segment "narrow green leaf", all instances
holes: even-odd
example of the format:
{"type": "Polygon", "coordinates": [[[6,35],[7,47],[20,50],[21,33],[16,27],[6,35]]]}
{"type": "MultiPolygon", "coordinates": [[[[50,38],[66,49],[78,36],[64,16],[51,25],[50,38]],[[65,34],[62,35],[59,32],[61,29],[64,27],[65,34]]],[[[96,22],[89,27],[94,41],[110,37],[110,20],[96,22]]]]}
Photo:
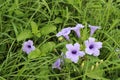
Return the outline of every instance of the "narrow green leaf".
{"type": "Polygon", "coordinates": [[[25,30],[21,32],[17,37],[17,41],[25,40],[25,39],[33,37],[32,36],[32,34],[30,30],[25,30]]]}
{"type": "Polygon", "coordinates": [[[46,35],[52,32],[56,31],[56,26],[51,24],[48,24],[44,26],[40,29],[40,31],[42,35],[46,35]]]}
{"type": "Polygon", "coordinates": [[[6,79],[0,76],[0,80],[6,80],[6,79]]]}
{"type": "Polygon", "coordinates": [[[14,29],[15,35],[18,36],[17,26],[13,23],[15,22],[12,22],[12,25],[14,29]]]}

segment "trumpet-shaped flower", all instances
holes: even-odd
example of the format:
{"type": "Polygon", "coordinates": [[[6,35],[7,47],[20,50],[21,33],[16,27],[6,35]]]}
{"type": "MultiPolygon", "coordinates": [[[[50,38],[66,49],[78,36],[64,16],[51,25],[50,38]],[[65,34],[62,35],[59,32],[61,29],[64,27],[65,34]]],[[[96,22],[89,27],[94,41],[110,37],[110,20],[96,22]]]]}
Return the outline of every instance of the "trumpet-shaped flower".
{"type": "Polygon", "coordinates": [[[52,68],[56,68],[60,70],[61,69],[60,64],[61,66],[61,59],[60,58],[56,60],[52,66],[52,68]]]}
{"type": "Polygon", "coordinates": [[[99,26],[93,26],[89,25],[90,29],[90,36],[92,36],[97,29],[101,29],[100,28],[99,26]]]}
{"type": "Polygon", "coordinates": [[[79,57],[82,57],[86,54],[82,51],[80,51],[80,45],[77,43],[73,44],[75,45],[69,44],[67,44],[66,47],[68,50],[66,53],[66,58],[67,58],[74,62],[75,63],[77,63],[79,59],[79,57]]]}
{"type": "Polygon", "coordinates": [[[100,53],[99,49],[102,48],[102,42],[95,42],[95,38],[90,37],[88,41],[87,39],[85,42],[85,46],[86,46],[85,52],[90,55],[99,56],[100,54],[100,53]]]}
{"type": "Polygon", "coordinates": [[[80,36],[80,29],[85,27],[81,24],[78,24],[74,27],[70,29],[74,31],[75,31],[76,34],[79,38],[80,36]]]}
{"type": "Polygon", "coordinates": [[[69,33],[70,35],[71,29],[70,27],[66,28],[65,28],[61,30],[61,31],[56,34],[57,37],[63,36],[64,37],[68,40],[69,40],[69,35],[68,37],[69,33]]]}
{"type": "Polygon", "coordinates": [[[32,40],[28,40],[28,41],[23,43],[23,45],[22,50],[28,54],[32,51],[36,49],[35,48],[33,45],[33,41],[32,40]]]}

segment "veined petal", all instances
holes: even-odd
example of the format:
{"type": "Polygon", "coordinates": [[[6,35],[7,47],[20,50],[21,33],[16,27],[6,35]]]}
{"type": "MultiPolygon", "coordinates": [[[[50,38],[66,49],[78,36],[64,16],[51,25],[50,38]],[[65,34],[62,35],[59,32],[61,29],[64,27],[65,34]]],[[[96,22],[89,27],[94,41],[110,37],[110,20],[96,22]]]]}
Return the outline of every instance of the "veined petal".
{"type": "Polygon", "coordinates": [[[54,68],[61,69],[60,65],[61,63],[61,59],[59,57],[59,60],[58,58],[52,66],[52,68],[54,68]]]}
{"type": "Polygon", "coordinates": [[[82,57],[86,54],[82,51],[79,51],[79,56],[82,57]]]}
{"type": "Polygon", "coordinates": [[[100,51],[96,49],[93,54],[95,56],[99,56],[100,55],[100,51]]]}
{"type": "Polygon", "coordinates": [[[93,26],[89,25],[90,29],[91,29],[90,34],[91,37],[97,29],[101,29],[100,28],[99,26],[93,26]]]}
{"type": "Polygon", "coordinates": [[[87,54],[92,55],[93,53],[93,51],[88,48],[86,48],[85,51],[87,54]]]}
{"type": "Polygon", "coordinates": [[[80,49],[80,44],[79,43],[75,43],[74,46],[75,49],[78,50],[80,49]]]}
{"type": "Polygon", "coordinates": [[[66,49],[67,47],[68,51],[71,51],[73,49],[73,45],[71,44],[66,44],[66,49]]]}
{"type": "Polygon", "coordinates": [[[89,42],[95,42],[95,38],[91,37],[89,37],[89,42]]]}
{"type": "Polygon", "coordinates": [[[102,48],[102,42],[97,42],[95,43],[97,48],[98,49],[102,48]]]}

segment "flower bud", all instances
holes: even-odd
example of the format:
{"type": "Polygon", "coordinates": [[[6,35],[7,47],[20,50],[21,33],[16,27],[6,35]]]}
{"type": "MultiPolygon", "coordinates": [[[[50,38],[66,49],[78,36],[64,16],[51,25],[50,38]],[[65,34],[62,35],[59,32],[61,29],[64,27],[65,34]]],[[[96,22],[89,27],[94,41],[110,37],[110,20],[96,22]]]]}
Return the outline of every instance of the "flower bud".
{"type": "Polygon", "coordinates": [[[84,62],[82,62],[81,66],[83,69],[84,65],[84,62]]]}
{"type": "Polygon", "coordinates": [[[94,68],[94,65],[92,65],[91,70],[95,69],[94,68]]]}
{"type": "Polygon", "coordinates": [[[62,35],[61,37],[58,38],[59,41],[62,41],[63,39],[62,35]]]}
{"type": "Polygon", "coordinates": [[[97,61],[96,63],[96,67],[98,67],[99,63],[97,61]]]}

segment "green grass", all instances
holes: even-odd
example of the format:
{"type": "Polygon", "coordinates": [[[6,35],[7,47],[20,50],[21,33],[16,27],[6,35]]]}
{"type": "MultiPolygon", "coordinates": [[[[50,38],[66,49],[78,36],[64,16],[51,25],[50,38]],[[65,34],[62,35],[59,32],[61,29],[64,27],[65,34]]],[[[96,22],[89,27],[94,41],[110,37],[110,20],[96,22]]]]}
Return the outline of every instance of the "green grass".
{"type": "MultiPolygon", "coordinates": [[[[120,0],[0,0],[0,80],[95,80],[120,80],[119,75],[120,77],[120,59],[118,56],[119,53],[120,55],[120,51],[116,52],[116,49],[120,49],[120,0]],[[85,59],[80,59],[80,60],[77,64],[67,61],[65,63],[60,71],[56,69],[52,69],[52,65],[55,60],[60,57],[61,52],[65,52],[66,50],[65,46],[67,43],[82,42],[73,34],[70,35],[71,41],[69,42],[65,41],[67,40],[59,41],[55,35],[58,32],[65,27],[74,26],[78,23],[80,23],[85,25],[86,28],[88,24],[99,26],[101,26],[101,29],[97,31],[94,35],[95,38],[99,41],[103,42],[103,48],[101,49],[101,53],[99,57],[88,56],[85,56],[85,59]],[[27,54],[25,54],[22,50],[22,43],[27,40],[30,39],[34,41],[34,45],[39,49],[41,53],[39,57],[33,59],[29,59],[27,54]]],[[[83,40],[87,40],[85,39],[90,35],[84,30],[81,35],[83,40]]]]}

